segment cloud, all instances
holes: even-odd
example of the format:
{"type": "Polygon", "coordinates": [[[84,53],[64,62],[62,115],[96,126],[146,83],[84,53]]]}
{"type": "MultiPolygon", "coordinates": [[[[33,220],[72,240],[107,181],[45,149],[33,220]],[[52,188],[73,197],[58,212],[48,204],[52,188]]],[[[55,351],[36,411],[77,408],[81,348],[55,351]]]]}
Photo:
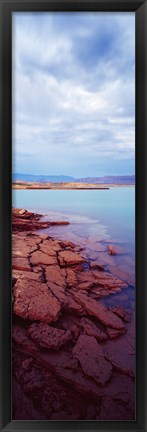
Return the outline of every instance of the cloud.
{"type": "Polygon", "coordinates": [[[101,171],[108,175],[114,169],[114,174],[125,173],[127,168],[130,174],[134,165],[135,143],[135,128],[134,124],[135,112],[135,17],[134,13],[84,13],[13,13],[13,170],[24,172],[56,174],[69,174],[75,176],[101,175],[101,171]]]}

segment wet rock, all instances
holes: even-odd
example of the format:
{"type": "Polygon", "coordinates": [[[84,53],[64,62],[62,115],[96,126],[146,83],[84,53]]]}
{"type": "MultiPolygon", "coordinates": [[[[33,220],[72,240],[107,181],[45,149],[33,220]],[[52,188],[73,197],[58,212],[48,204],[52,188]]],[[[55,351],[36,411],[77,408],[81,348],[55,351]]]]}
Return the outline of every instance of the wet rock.
{"type": "Polygon", "coordinates": [[[127,252],[124,247],[122,247],[118,245],[116,246],[111,244],[111,245],[108,246],[108,253],[109,255],[124,254],[127,252]]]}
{"type": "Polygon", "coordinates": [[[59,241],[59,243],[61,247],[61,248],[66,249],[64,248],[69,248],[74,249],[76,245],[72,242],[70,241],[59,241]]]}
{"type": "Polygon", "coordinates": [[[70,330],[66,331],[52,327],[46,324],[41,323],[35,324],[37,323],[34,323],[29,327],[28,332],[29,336],[41,347],[45,348],[46,349],[51,349],[56,350],[58,351],[61,347],[65,345],[71,340],[72,336],[70,330]]]}
{"type": "Polygon", "coordinates": [[[126,322],[130,322],[131,318],[131,313],[123,308],[122,306],[116,306],[112,308],[111,307],[111,311],[114,313],[119,317],[126,322]]]}
{"type": "Polygon", "coordinates": [[[117,278],[110,273],[96,270],[91,271],[87,270],[87,271],[80,272],[79,276],[78,274],[79,286],[83,289],[88,289],[88,285],[89,283],[89,288],[92,287],[101,288],[105,290],[106,291],[118,290],[119,289],[125,288],[128,286],[127,283],[117,278]]]}
{"type": "Polygon", "coordinates": [[[86,318],[82,318],[80,324],[84,334],[87,334],[89,336],[94,336],[97,340],[98,341],[102,342],[106,340],[107,340],[108,337],[106,333],[105,333],[96,326],[90,319],[86,318]]]}
{"type": "Polygon", "coordinates": [[[107,328],[107,333],[110,339],[113,339],[119,337],[124,334],[125,334],[126,330],[125,328],[123,329],[115,329],[108,327],[107,328]]]}
{"type": "Polygon", "coordinates": [[[75,300],[79,302],[90,316],[94,316],[100,321],[107,327],[111,327],[115,329],[124,329],[124,325],[121,319],[107,309],[101,304],[95,300],[88,296],[83,292],[73,292],[73,293],[75,300]]]}
{"type": "Polygon", "coordinates": [[[92,274],[95,279],[99,283],[97,284],[103,288],[111,290],[121,288],[125,288],[128,286],[127,283],[126,283],[120,279],[116,278],[115,276],[111,275],[112,274],[108,272],[94,271],[93,270],[92,274]]]}
{"type": "Polygon", "coordinates": [[[135,348],[132,346],[127,338],[127,334],[122,336],[122,337],[118,339],[114,339],[113,341],[106,341],[106,343],[104,347],[104,354],[106,359],[110,361],[113,366],[120,372],[130,376],[130,377],[134,378],[135,374],[135,348]]]}
{"type": "Polygon", "coordinates": [[[93,269],[98,269],[100,271],[104,271],[105,270],[105,266],[96,261],[94,261],[90,263],[90,268],[93,269]]]}
{"type": "Polygon", "coordinates": [[[111,255],[116,255],[117,253],[115,247],[113,245],[109,245],[108,248],[108,254],[111,255]]]}
{"type": "Polygon", "coordinates": [[[64,250],[66,251],[62,251],[59,253],[59,257],[64,261],[62,261],[63,265],[67,266],[74,265],[82,263],[86,262],[85,261],[85,259],[79,254],[75,252],[71,251],[64,250]]]}
{"type": "Polygon", "coordinates": [[[58,301],[49,291],[46,284],[42,283],[42,284],[35,281],[27,281],[20,278],[16,283],[14,287],[14,299],[13,312],[24,319],[37,320],[41,321],[45,323],[49,323],[56,320],[58,318],[61,307],[58,301]]]}
{"type": "Polygon", "coordinates": [[[83,371],[86,375],[94,379],[98,384],[105,385],[108,380],[110,379],[112,372],[112,367],[110,363],[109,362],[105,360],[102,347],[101,347],[93,336],[81,335],[80,335],[78,339],[77,343],[73,349],[73,356],[79,361],[83,371]]]}
{"type": "Polygon", "coordinates": [[[32,265],[50,265],[57,264],[57,260],[55,256],[50,256],[40,251],[38,251],[34,252],[31,256],[30,261],[32,265]]]}

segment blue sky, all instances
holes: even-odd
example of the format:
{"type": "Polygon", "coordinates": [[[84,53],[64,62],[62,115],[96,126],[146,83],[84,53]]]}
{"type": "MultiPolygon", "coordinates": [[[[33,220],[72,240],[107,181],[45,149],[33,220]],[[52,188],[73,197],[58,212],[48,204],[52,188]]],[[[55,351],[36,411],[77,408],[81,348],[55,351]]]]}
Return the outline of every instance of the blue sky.
{"type": "Polygon", "coordinates": [[[13,109],[13,172],[58,175],[63,174],[78,177],[134,174],[135,155],[135,13],[65,13],[13,13],[13,109]]]}

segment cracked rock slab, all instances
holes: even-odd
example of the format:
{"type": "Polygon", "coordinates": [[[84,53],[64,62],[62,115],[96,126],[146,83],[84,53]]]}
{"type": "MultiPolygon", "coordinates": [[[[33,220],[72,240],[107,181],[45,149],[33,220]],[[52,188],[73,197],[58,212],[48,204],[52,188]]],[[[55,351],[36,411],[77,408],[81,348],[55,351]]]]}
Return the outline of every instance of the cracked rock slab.
{"type": "Polygon", "coordinates": [[[33,253],[30,259],[31,264],[34,265],[50,265],[57,264],[57,261],[55,256],[50,256],[40,251],[37,251],[33,253]]]}
{"type": "Polygon", "coordinates": [[[112,312],[111,312],[107,309],[101,304],[94,299],[82,292],[76,292],[74,291],[73,293],[75,301],[79,302],[81,305],[90,316],[94,316],[99,320],[106,326],[111,327],[115,329],[124,329],[124,325],[121,319],[116,315],[112,312]]]}
{"type": "Polygon", "coordinates": [[[30,271],[31,269],[29,262],[27,258],[19,257],[13,257],[12,260],[12,268],[16,270],[19,270],[30,271]]]}
{"type": "Polygon", "coordinates": [[[86,260],[79,254],[75,252],[71,251],[70,251],[64,250],[66,251],[62,251],[59,253],[59,257],[61,258],[62,265],[66,266],[67,264],[67,266],[79,264],[84,263],[86,260]]]}
{"type": "Polygon", "coordinates": [[[47,285],[43,283],[39,283],[33,280],[27,281],[20,278],[16,283],[14,287],[14,299],[13,312],[24,319],[37,320],[41,321],[45,323],[49,323],[56,320],[58,318],[61,307],[58,301],[49,291],[47,285]]]}

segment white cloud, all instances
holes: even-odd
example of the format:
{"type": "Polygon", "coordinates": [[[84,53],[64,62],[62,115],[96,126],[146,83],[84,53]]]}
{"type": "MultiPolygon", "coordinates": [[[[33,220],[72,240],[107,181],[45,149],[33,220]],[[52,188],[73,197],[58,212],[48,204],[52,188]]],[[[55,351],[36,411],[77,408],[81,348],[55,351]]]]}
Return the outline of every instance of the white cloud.
{"type": "MultiPolygon", "coordinates": [[[[61,15],[49,14],[39,17],[32,14],[15,14],[13,25],[13,147],[15,155],[15,169],[22,170],[22,158],[25,154],[24,170],[27,171],[27,154],[34,173],[40,169],[42,173],[56,170],[57,166],[60,172],[64,174],[67,165],[72,175],[77,175],[77,160],[72,156],[76,154],[80,158],[84,176],[91,174],[88,170],[89,160],[95,165],[95,158],[102,159],[103,165],[106,157],[119,160],[128,159],[133,160],[135,148],[134,115],[135,96],[134,71],[134,15],[127,16],[114,14],[107,16],[108,29],[112,38],[111,49],[103,55],[103,45],[97,50],[97,44],[98,38],[105,38],[104,18],[99,16],[81,14],[70,17],[70,25],[64,16],[64,27],[61,15]],[[93,50],[94,63],[89,66],[85,58],[81,59],[79,53],[79,42],[85,43],[84,49],[88,60],[90,56],[90,45],[93,50]],[[97,18],[98,16],[99,28],[97,32],[97,18]],[[60,162],[57,163],[57,156],[60,156],[60,162]],[[46,159],[50,161],[47,166],[46,159]],[[56,167],[51,166],[51,161],[56,167]],[[88,48],[86,52],[86,40],[88,48]],[[91,45],[89,39],[92,38],[91,45]],[[34,156],[35,166],[33,162],[34,156]]],[[[96,171],[93,175],[100,175],[96,171]]]]}

